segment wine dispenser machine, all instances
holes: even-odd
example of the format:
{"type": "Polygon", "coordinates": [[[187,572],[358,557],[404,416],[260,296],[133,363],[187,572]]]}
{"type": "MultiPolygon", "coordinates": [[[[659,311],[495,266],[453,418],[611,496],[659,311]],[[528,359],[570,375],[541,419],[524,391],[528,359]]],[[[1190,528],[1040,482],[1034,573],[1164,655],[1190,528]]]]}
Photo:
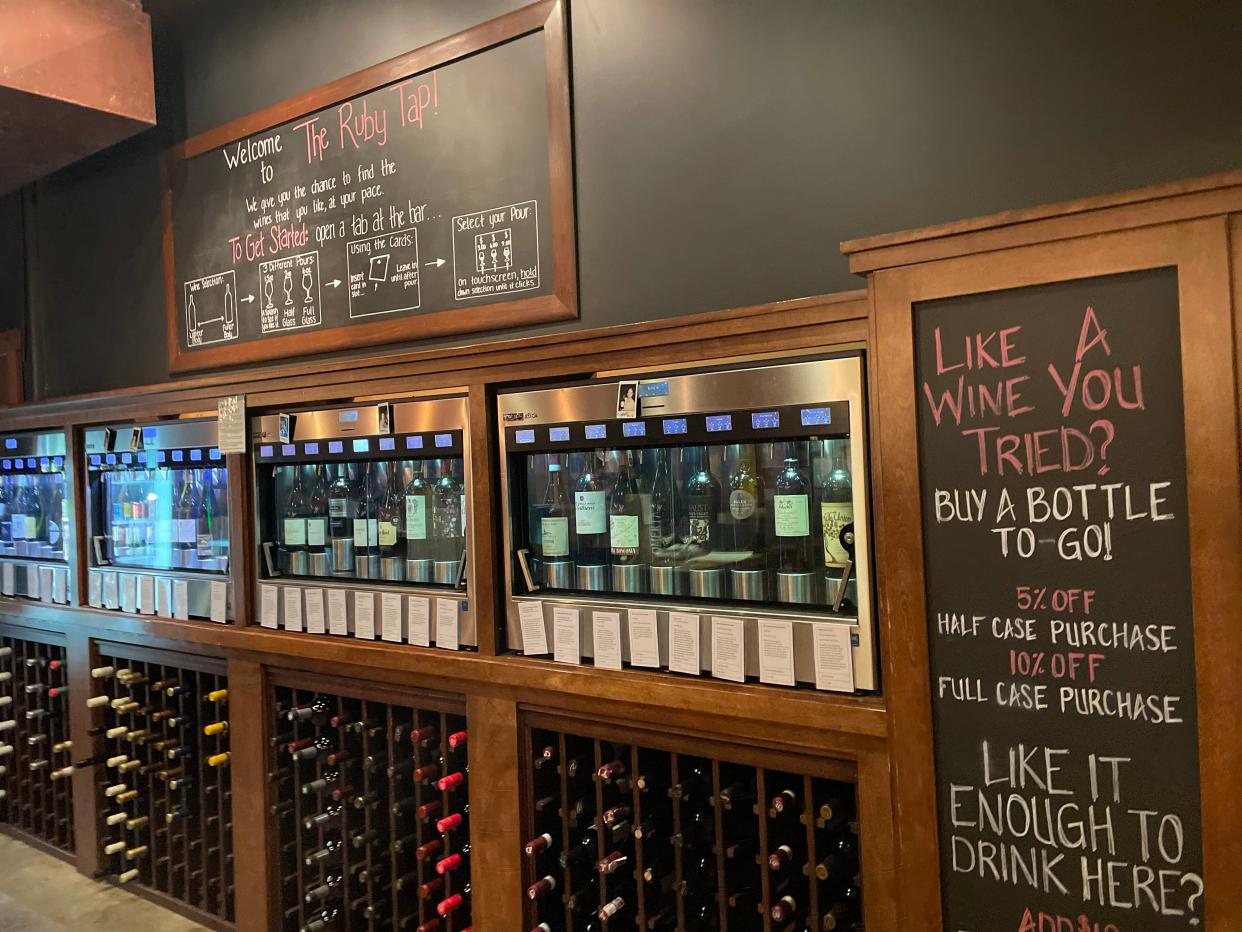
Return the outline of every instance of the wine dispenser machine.
{"type": "Polygon", "coordinates": [[[745,676],[760,677],[760,621],[778,620],[786,625],[763,624],[765,658],[783,656],[784,683],[813,684],[825,689],[870,690],[876,687],[862,356],[852,353],[806,361],[743,363],[693,371],[616,375],[498,395],[501,452],[508,645],[529,654],[549,652],[572,615],[557,608],[578,609],[581,657],[593,657],[595,624],[610,632],[607,650],[613,664],[618,648],[625,663],[687,671],[682,632],[697,619],[700,669],[712,672],[713,624],[724,617],[734,633],[741,618],[745,676]],[[642,658],[630,657],[636,619],[644,629],[642,658]],[[670,658],[670,624],[679,631],[676,658],[670,658]],[[659,644],[658,664],[649,633],[654,620],[659,644]],[[546,638],[531,625],[541,611],[546,638]]]}

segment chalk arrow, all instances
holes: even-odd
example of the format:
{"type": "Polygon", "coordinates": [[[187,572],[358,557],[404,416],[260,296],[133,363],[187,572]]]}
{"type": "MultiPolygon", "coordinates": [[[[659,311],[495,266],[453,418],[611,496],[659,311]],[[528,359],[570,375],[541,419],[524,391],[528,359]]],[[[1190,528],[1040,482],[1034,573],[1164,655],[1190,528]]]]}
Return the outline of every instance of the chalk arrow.
{"type": "Polygon", "coordinates": [[[438,268],[444,265],[446,261],[442,258],[437,258],[435,260],[423,263],[424,267],[429,266],[433,266],[438,268]]]}
{"type": "Polygon", "coordinates": [[[331,287],[336,288],[341,284],[341,280],[337,279],[327,283],[331,287]]]}
{"type": "Polygon", "coordinates": [[[246,303],[250,303],[255,300],[255,296],[252,294],[240,299],[241,302],[246,303]]]}

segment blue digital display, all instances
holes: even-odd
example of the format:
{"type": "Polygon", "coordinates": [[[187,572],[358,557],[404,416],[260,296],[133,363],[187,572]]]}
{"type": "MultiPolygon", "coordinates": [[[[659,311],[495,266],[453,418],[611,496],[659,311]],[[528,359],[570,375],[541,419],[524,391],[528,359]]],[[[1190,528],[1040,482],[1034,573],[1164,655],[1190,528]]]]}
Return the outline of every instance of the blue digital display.
{"type": "Polygon", "coordinates": [[[125,464],[131,464],[133,461],[133,457],[131,453],[122,453],[122,462],[125,464]]]}
{"type": "Polygon", "coordinates": [[[329,441],[329,454],[338,454],[343,453],[344,450],[343,441],[329,441]]]}
{"type": "Polygon", "coordinates": [[[357,410],[346,410],[339,412],[338,419],[338,423],[353,423],[358,421],[359,414],[357,410]]]}
{"type": "Polygon", "coordinates": [[[304,453],[307,455],[319,455],[319,442],[304,442],[303,447],[304,453]]]}
{"type": "Polygon", "coordinates": [[[146,464],[147,460],[147,454],[140,451],[137,455],[137,461],[142,464],[146,464]]]}
{"type": "Polygon", "coordinates": [[[272,456],[274,451],[272,445],[262,445],[260,448],[260,458],[268,458],[272,456]]]}
{"type": "Polygon", "coordinates": [[[633,437],[646,437],[646,426],[645,422],[639,421],[626,421],[622,423],[623,436],[628,438],[633,437]]]}
{"type": "Polygon", "coordinates": [[[553,442],[567,442],[570,438],[570,431],[568,427],[554,427],[549,429],[549,440],[553,442]]]}
{"type": "Polygon", "coordinates": [[[664,435],[681,435],[687,433],[687,420],[684,418],[671,418],[667,419],[663,419],[662,427],[664,435]]]}
{"type": "Polygon", "coordinates": [[[28,468],[35,468],[36,464],[36,458],[29,458],[25,461],[28,468]]]}
{"type": "Polygon", "coordinates": [[[115,465],[117,461],[116,455],[112,453],[108,453],[106,457],[106,463],[109,465],[115,465]]]}
{"type": "Polygon", "coordinates": [[[588,424],[585,428],[585,435],[587,440],[602,440],[607,438],[607,426],[604,424],[588,424]]]}
{"type": "Polygon", "coordinates": [[[389,437],[381,437],[379,440],[379,449],[382,451],[395,451],[395,438],[389,437]]]}
{"type": "Polygon", "coordinates": [[[172,458],[173,462],[182,462],[184,459],[184,451],[180,450],[173,450],[172,453],[172,458]]]}
{"type": "Polygon", "coordinates": [[[422,449],[424,445],[424,441],[422,436],[416,436],[412,435],[405,438],[405,443],[406,449],[422,449]]]}
{"type": "Polygon", "coordinates": [[[654,397],[660,397],[667,396],[669,392],[668,381],[660,381],[658,382],[639,383],[638,394],[639,399],[654,397]]]}
{"type": "Polygon", "coordinates": [[[779,412],[771,411],[769,412],[753,412],[751,415],[751,423],[752,429],[772,429],[779,428],[780,424],[779,412]]]}
{"type": "Polygon", "coordinates": [[[144,444],[149,443],[154,444],[156,441],[158,429],[154,427],[144,427],[141,431],[144,444]]]}
{"type": "Polygon", "coordinates": [[[62,467],[64,462],[63,457],[59,456],[53,457],[53,462],[54,466],[58,468],[62,467]]]}
{"type": "MultiPolygon", "coordinates": [[[[9,459],[4,459],[0,464],[4,470],[8,470],[12,468],[12,461],[9,459]]],[[[99,465],[100,459],[99,455],[91,455],[91,461],[92,465],[99,465]]]]}
{"type": "Polygon", "coordinates": [[[802,426],[814,426],[829,425],[831,422],[831,409],[827,407],[818,407],[814,408],[805,408],[801,409],[800,416],[802,426]]]}
{"type": "Polygon", "coordinates": [[[515,433],[515,439],[516,443],[523,444],[534,443],[535,439],[535,431],[532,429],[528,429],[524,430],[517,430],[515,433]]]}
{"type": "Polygon", "coordinates": [[[370,449],[369,439],[365,438],[361,438],[352,440],[352,448],[354,453],[367,453],[370,449]]]}
{"type": "MultiPolygon", "coordinates": [[[[166,460],[166,452],[161,450],[157,452],[158,463],[164,463],[166,460]]],[[[270,454],[270,447],[269,449],[269,456],[270,454]]]]}
{"type": "Polygon", "coordinates": [[[46,458],[40,458],[40,468],[46,471],[49,466],[49,460],[46,458]]]}
{"type": "Polygon", "coordinates": [[[17,441],[16,438],[5,438],[5,449],[16,449],[17,445],[17,441]]]}
{"type": "Polygon", "coordinates": [[[190,452],[190,459],[194,462],[201,462],[203,458],[203,451],[200,449],[192,449],[190,452]]]}
{"type": "Polygon", "coordinates": [[[724,415],[710,415],[705,418],[705,424],[707,432],[719,432],[730,431],[732,428],[732,419],[731,415],[726,414],[724,415]]]}
{"type": "MultiPolygon", "coordinates": [[[[283,444],[281,448],[282,454],[284,456],[296,456],[296,444],[283,444]]],[[[174,459],[178,458],[177,457],[176,453],[174,453],[174,459]]]]}
{"type": "Polygon", "coordinates": [[[434,438],[434,443],[437,448],[442,448],[451,447],[453,444],[453,438],[451,434],[436,434],[434,438]]]}
{"type": "Polygon", "coordinates": [[[209,453],[209,458],[213,461],[218,461],[222,458],[222,454],[218,448],[212,448],[209,453]]]}

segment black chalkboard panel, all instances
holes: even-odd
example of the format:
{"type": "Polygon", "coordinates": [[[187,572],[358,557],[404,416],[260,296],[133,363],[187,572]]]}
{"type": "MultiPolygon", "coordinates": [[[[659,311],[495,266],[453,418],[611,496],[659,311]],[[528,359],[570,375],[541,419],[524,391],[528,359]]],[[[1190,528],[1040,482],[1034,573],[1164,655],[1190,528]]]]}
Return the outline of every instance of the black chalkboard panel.
{"type": "Polygon", "coordinates": [[[944,921],[948,932],[1152,932],[1200,928],[1204,912],[1196,698],[1177,271],[1161,269],[921,303],[915,306],[920,461],[944,921]]]}
{"type": "MultiPolygon", "coordinates": [[[[190,145],[171,178],[173,280],[169,289],[174,368],[193,368],[576,316],[573,291],[572,184],[568,169],[567,89],[548,85],[562,80],[559,30],[522,30],[560,8],[546,3],[483,25],[475,41],[446,40],[440,54],[411,53],[409,74],[392,62],[371,70],[383,83],[363,82],[367,90],[200,151],[203,142],[190,145]]],[[[341,85],[329,85],[309,98],[331,97],[341,85]]]]}

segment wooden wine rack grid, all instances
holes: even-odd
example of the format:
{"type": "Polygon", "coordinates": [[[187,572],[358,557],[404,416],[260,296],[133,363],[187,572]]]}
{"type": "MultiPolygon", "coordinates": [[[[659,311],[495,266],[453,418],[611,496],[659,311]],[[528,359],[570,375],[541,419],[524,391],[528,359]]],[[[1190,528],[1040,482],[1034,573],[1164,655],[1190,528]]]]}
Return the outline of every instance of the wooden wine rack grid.
{"type": "Polygon", "coordinates": [[[0,821],[61,851],[72,854],[74,843],[71,769],[72,751],[69,745],[65,650],[61,645],[0,636],[0,711],[0,722],[13,722],[0,732],[0,792],[0,821]]]}
{"type": "Polygon", "coordinates": [[[542,852],[523,851],[528,928],[567,932],[583,929],[699,930],[849,932],[861,927],[861,882],[855,785],[850,782],[702,755],[640,746],[615,733],[603,738],[534,727],[526,732],[523,828],[528,840],[550,834],[552,844],[542,852]],[[767,857],[785,843],[794,853],[782,870],[770,869],[767,857]],[[771,908],[786,894],[795,902],[791,917],[776,921],[771,908]],[[628,862],[613,874],[596,866],[613,852],[621,852],[628,862]],[[776,812],[769,807],[785,791],[792,791],[795,811],[776,812]],[[540,895],[532,886],[550,875],[556,888],[540,895]],[[679,800],[669,790],[699,775],[679,800]],[[624,768],[605,779],[599,770],[616,761],[624,768]],[[600,911],[619,898],[622,904],[610,919],[600,911]],[[727,800],[728,789],[741,787],[744,800],[727,800]],[[817,872],[831,866],[823,880],[817,872]]]}
{"type": "Polygon", "coordinates": [[[437,820],[463,811],[469,798],[466,781],[451,789],[437,786],[440,778],[467,771],[466,743],[450,746],[449,736],[464,735],[467,721],[458,704],[419,700],[413,705],[278,686],[274,702],[278,717],[272,739],[273,816],[278,821],[282,929],[312,932],[327,929],[348,931],[385,929],[460,932],[470,927],[468,820],[454,831],[439,832],[437,820]],[[331,747],[349,754],[345,762],[330,765],[323,756],[295,761],[287,749],[291,742],[327,737],[331,747]],[[324,701],[327,710],[308,719],[289,721],[288,710],[324,701]],[[320,861],[307,858],[337,838],[344,843],[339,853],[320,861]],[[437,863],[455,853],[464,855],[464,863],[455,870],[438,874],[437,863]],[[461,908],[439,916],[437,906],[457,893],[465,899],[461,908]],[[339,802],[340,813],[311,822],[339,802]],[[411,740],[414,729],[430,729],[422,741],[411,740]],[[361,835],[371,840],[356,847],[351,839],[361,835]],[[305,787],[323,779],[327,785],[305,787]]]}
{"type": "Polygon", "coordinates": [[[203,727],[228,720],[227,681],[222,666],[197,668],[202,658],[187,658],[136,649],[125,655],[101,654],[101,669],[113,668],[117,674],[93,677],[95,696],[109,696],[110,702],[96,708],[95,725],[102,728],[104,753],[93,758],[99,788],[100,873],[147,889],[162,897],[229,923],[233,918],[234,885],[230,766],[228,731],[207,735],[203,727]],[[138,762],[123,771],[105,763],[114,757],[138,762]],[[189,752],[169,756],[180,747],[189,752]],[[125,712],[129,701],[138,706],[125,712]]]}

